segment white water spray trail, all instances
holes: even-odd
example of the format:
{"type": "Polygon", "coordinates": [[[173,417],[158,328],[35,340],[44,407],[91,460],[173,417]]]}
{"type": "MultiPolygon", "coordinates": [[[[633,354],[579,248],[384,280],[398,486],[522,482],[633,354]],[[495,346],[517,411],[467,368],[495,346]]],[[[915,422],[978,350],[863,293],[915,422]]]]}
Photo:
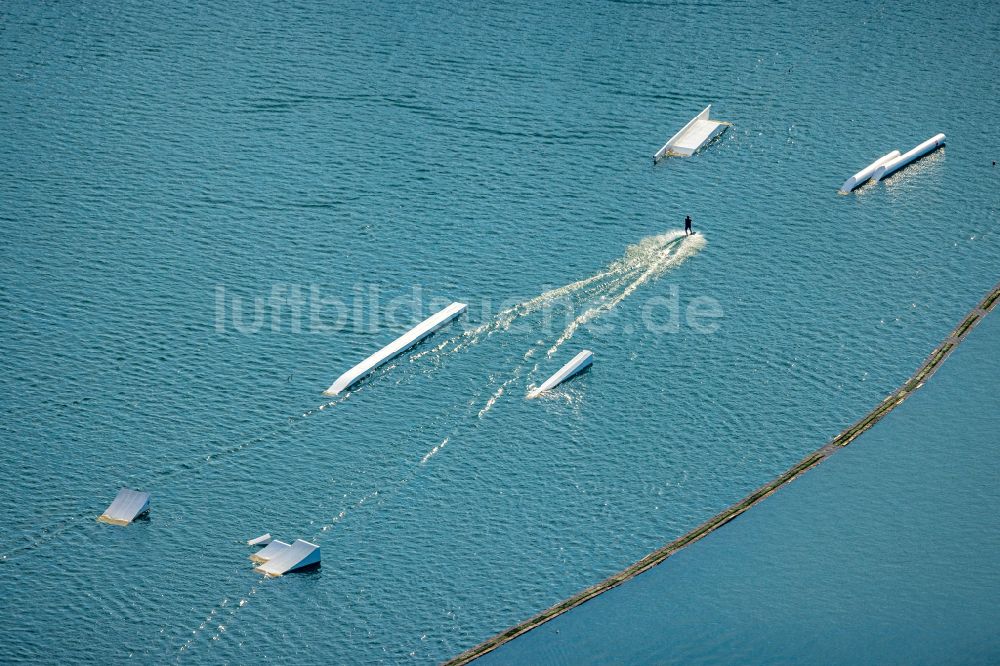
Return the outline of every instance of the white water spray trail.
{"type": "Polygon", "coordinates": [[[606,269],[594,275],[569,284],[548,290],[528,300],[501,310],[491,319],[474,328],[445,340],[434,347],[417,353],[410,357],[410,361],[414,362],[430,355],[452,354],[474,345],[498,332],[509,330],[512,324],[521,318],[534,313],[551,303],[584,291],[594,297],[611,289],[634,268],[624,261],[618,261],[613,263],[606,269]],[[617,280],[601,282],[607,278],[617,278],[617,280]]]}
{"type": "MultiPolygon", "coordinates": [[[[704,247],[706,243],[703,235],[693,235],[687,237],[680,243],[655,252],[642,271],[619,293],[586,310],[571,321],[563,332],[546,354],[546,358],[551,358],[566,341],[570,339],[579,328],[602,314],[611,310],[649,280],[659,276],[667,270],[677,266],[704,247]]],[[[671,237],[667,242],[676,239],[671,237]]]]}
{"type": "MultiPolygon", "coordinates": [[[[580,327],[610,311],[649,281],[678,266],[706,246],[706,241],[703,235],[686,236],[683,231],[676,230],[649,237],[627,248],[625,256],[609,265],[607,269],[594,276],[545,293],[525,303],[532,304],[546,304],[572,293],[584,296],[578,300],[584,311],[571,320],[545,354],[545,359],[551,359],[563,344],[570,340],[580,327]]],[[[489,413],[512,385],[520,379],[527,363],[545,347],[545,342],[539,341],[526,351],[520,364],[513,368],[510,375],[490,396],[476,414],[479,420],[489,413]]],[[[529,382],[541,366],[540,358],[528,373],[529,382]]],[[[439,445],[421,459],[422,464],[440,449],[439,445]]],[[[458,435],[458,427],[445,438],[446,442],[458,435]]],[[[524,312],[530,312],[539,309],[535,307],[524,312]]]]}

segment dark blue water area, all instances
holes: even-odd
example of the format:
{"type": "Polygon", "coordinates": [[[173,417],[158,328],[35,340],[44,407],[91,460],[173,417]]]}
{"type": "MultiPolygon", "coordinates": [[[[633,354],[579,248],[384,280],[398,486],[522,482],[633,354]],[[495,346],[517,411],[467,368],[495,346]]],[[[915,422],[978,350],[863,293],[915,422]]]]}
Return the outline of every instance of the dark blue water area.
{"type": "Polygon", "coordinates": [[[481,660],[481,664],[733,663],[920,664],[943,663],[993,664],[1000,658],[1000,640],[996,632],[1000,594],[1000,521],[994,508],[1000,500],[1000,464],[992,454],[1000,429],[1000,317],[993,315],[978,327],[926,386],[850,446],[732,522],[653,569],[505,645],[481,660]]]}
{"type": "Polygon", "coordinates": [[[988,129],[1000,92],[996,67],[998,5],[853,2],[838,5],[604,2],[577,4],[319,3],[5,3],[0,9],[0,464],[8,478],[0,499],[0,643],[9,659],[220,662],[270,659],[359,663],[440,661],[606,577],[718,512],[825,442],[892,391],[997,280],[1000,136],[988,129]],[[469,303],[469,314],[341,397],[321,395],[338,375],[450,300],[469,303]],[[318,572],[266,581],[251,571],[245,540],[264,532],[321,544],[324,564],[318,572]],[[905,150],[940,131],[948,146],[882,183],[842,197],[835,190],[852,173],[893,148],[905,150]],[[651,155],[707,104],[732,126],[699,156],[652,165],[651,155]],[[121,530],[94,521],[124,484],[152,493],[150,519],[121,530]],[[595,352],[594,367],[543,400],[525,400],[526,393],[584,348],[595,352]],[[700,235],[676,238],[687,213],[700,235]]]}

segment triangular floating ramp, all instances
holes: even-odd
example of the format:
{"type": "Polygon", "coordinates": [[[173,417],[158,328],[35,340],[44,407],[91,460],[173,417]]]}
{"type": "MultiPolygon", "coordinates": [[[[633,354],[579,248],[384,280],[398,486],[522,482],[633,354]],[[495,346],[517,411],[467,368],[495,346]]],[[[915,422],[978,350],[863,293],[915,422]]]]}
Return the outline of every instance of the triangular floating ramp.
{"type": "Polygon", "coordinates": [[[321,560],[320,546],[298,539],[292,545],[261,565],[255,568],[255,571],[274,577],[305,568],[319,565],[321,560]]]}
{"type": "Polygon", "coordinates": [[[149,493],[125,488],[121,488],[112,503],[98,519],[103,522],[116,525],[127,525],[144,513],[148,511],[150,497],[149,493]]]}
{"type": "Polygon", "coordinates": [[[269,544],[272,540],[271,534],[269,532],[258,537],[251,539],[247,541],[247,545],[251,546],[264,545],[269,544]]]}
{"type": "Polygon", "coordinates": [[[280,554],[291,548],[290,544],[275,539],[259,551],[248,556],[254,562],[263,563],[275,558],[280,554]]]}
{"type": "Polygon", "coordinates": [[[711,104],[691,120],[679,131],[667,141],[667,143],[654,154],[654,163],[669,155],[686,157],[692,155],[727,128],[729,123],[710,119],[711,104]]]}

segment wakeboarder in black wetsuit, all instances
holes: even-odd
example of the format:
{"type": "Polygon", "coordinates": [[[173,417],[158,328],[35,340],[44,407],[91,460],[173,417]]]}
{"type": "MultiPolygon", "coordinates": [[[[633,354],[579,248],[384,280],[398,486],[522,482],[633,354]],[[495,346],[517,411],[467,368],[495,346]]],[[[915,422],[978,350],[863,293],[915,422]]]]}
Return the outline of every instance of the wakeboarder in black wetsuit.
{"type": "Polygon", "coordinates": [[[692,221],[689,215],[685,219],[685,234],[688,235],[692,233],[692,221]]]}

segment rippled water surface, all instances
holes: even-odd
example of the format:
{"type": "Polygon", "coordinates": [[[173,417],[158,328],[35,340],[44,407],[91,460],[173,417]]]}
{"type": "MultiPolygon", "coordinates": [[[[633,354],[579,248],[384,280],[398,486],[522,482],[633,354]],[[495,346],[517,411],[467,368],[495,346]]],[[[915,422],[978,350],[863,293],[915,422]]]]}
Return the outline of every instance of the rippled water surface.
{"type": "Polygon", "coordinates": [[[12,2],[0,7],[0,226],[1,464],[9,482],[0,497],[0,642],[8,659],[42,660],[433,662],[446,658],[636,560],[741,497],[840,431],[901,382],[997,278],[1000,138],[989,129],[1000,91],[997,69],[998,5],[891,3],[741,5],[610,2],[456,6],[440,3],[233,3],[223,12],[203,3],[85,5],[12,2]],[[414,296],[424,317],[443,301],[469,302],[469,314],[341,398],[320,395],[337,375],[415,323],[414,296]],[[320,543],[324,565],[316,572],[265,581],[252,572],[243,540],[263,532],[320,543]],[[906,149],[942,130],[948,146],[883,183],[847,197],[834,194],[843,179],[891,148],[906,149]],[[702,155],[652,166],[650,155],[706,104],[733,126],[702,155]],[[152,492],[151,516],[123,530],[94,522],[122,484],[152,492]],[[583,348],[595,351],[595,367],[545,400],[527,401],[524,394],[583,348]],[[687,314],[715,302],[724,316],[693,325],[687,314]],[[677,237],[685,214],[693,216],[698,237],[677,237]]]}

